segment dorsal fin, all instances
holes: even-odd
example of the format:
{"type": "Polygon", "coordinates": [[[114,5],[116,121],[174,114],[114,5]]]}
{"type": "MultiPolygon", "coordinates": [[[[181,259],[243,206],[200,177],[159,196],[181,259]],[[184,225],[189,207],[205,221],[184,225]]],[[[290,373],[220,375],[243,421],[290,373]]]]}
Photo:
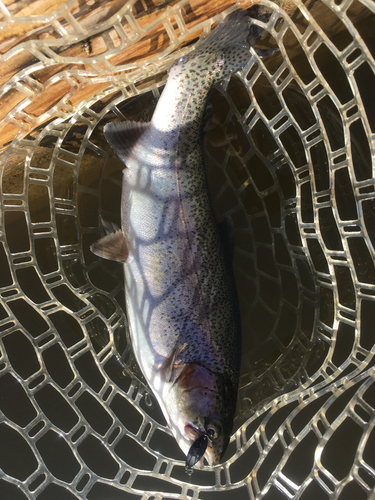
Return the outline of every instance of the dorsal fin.
{"type": "Polygon", "coordinates": [[[121,122],[112,122],[105,125],[104,130],[104,134],[107,141],[115,151],[123,162],[126,163],[126,161],[129,157],[134,146],[148,128],[150,124],[149,122],[144,122],[125,121],[121,122]]]}

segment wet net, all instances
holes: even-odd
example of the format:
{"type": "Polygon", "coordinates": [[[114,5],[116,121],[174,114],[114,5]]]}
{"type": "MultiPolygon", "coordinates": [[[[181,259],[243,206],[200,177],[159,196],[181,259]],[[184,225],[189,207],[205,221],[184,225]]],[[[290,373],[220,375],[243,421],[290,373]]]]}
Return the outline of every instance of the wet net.
{"type": "Polygon", "coordinates": [[[0,494],[1,500],[143,499],[260,499],[345,500],[374,498],[375,476],[374,383],[375,267],[375,187],[373,169],[375,150],[375,4],[369,0],[261,2],[272,12],[259,47],[280,49],[263,60],[251,49],[247,66],[230,80],[227,88],[217,87],[211,95],[213,118],[205,139],[207,174],[218,219],[227,213],[233,220],[236,245],[234,263],[241,306],[244,345],[238,407],[231,441],[222,464],[194,472],[190,478],[184,473],[184,458],[135,365],[127,335],[122,266],[94,257],[88,247],[103,235],[100,217],[119,223],[122,165],[103,138],[104,123],[117,119],[149,120],[172,62],[197,44],[233,7],[218,6],[212,18],[203,20],[199,1],[162,2],[52,2],[42,16],[31,8],[39,2],[0,2],[1,27],[9,36],[1,39],[1,136],[4,146],[1,158],[0,263],[0,494]],[[104,13],[99,22],[94,8],[99,4],[104,13]]]}

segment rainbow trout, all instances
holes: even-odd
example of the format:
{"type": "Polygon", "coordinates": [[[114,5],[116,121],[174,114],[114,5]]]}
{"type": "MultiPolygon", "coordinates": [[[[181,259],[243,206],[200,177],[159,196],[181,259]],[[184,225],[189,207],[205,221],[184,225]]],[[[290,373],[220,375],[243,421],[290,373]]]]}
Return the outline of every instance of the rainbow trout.
{"type": "Polygon", "coordinates": [[[203,466],[203,456],[211,466],[220,461],[229,442],[236,405],[241,354],[240,316],[229,246],[222,226],[216,221],[210,199],[203,160],[202,143],[202,125],[207,97],[212,86],[245,66],[250,57],[249,48],[264,30],[253,24],[245,11],[235,11],[224,19],[212,33],[196,50],[181,58],[171,67],[167,81],[150,123],[126,122],[107,124],[104,129],[106,139],[127,167],[123,172],[121,228],[107,235],[92,246],[92,251],[102,257],[124,262],[127,312],[132,343],[137,361],[160,405],[167,422],[183,452],[187,454],[186,467],[203,466]]]}

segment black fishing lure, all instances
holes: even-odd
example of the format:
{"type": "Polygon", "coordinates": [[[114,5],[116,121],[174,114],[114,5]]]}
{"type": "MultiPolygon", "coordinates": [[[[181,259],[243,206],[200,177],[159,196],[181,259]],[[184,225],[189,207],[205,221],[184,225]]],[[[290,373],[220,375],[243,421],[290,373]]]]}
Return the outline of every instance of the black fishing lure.
{"type": "Polygon", "coordinates": [[[206,450],[208,442],[208,435],[204,434],[198,438],[193,444],[190,448],[186,460],[185,467],[185,471],[188,472],[203,456],[206,450]]]}

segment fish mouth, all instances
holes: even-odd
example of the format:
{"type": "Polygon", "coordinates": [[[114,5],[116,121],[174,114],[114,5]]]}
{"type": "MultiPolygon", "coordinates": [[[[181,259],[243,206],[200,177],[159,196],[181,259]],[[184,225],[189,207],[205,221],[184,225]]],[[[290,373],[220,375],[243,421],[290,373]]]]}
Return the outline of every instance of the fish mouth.
{"type": "MultiPolygon", "coordinates": [[[[191,423],[187,423],[184,428],[185,439],[188,441],[188,449],[190,450],[191,446],[196,442],[196,440],[206,434],[191,423]]],[[[197,462],[195,466],[200,469],[204,467],[203,458],[205,458],[207,462],[210,466],[216,465],[216,461],[212,454],[212,450],[210,450],[210,442],[209,440],[207,448],[201,459],[197,462]]]]}
{"type": "Polygon", "coordinates": [[[189,423],[184,426],[185,435],[188,439],[191,442],[195,441],[198,438],[204,433],[198,429],[193,425],[189,423]]]}

